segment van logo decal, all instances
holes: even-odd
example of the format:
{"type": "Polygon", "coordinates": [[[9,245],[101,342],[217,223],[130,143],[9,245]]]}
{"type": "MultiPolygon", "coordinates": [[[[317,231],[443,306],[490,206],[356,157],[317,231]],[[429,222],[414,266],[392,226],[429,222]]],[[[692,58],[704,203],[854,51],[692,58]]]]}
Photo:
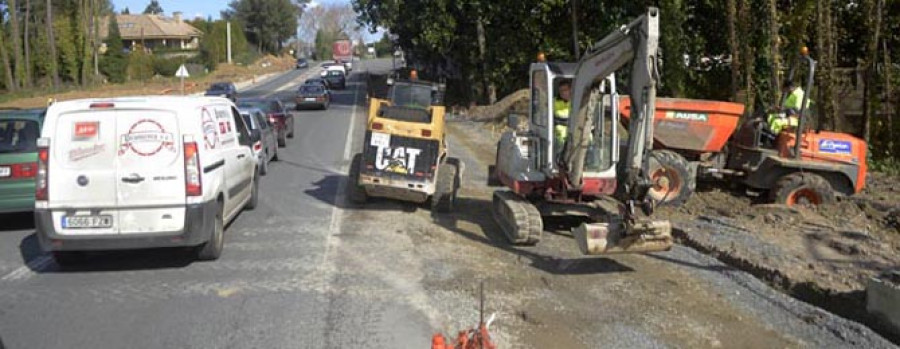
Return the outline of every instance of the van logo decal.
{"type": "Polygon", "coordinates": [[[130,150],[141,156],[152,156],[164,149],[168,151],[175,152],[174,135],[166,131],[160,123],[150,119],[142,119],[131,126],[127,134],[121,135],[121,142],[118,153],[120,156],[125,154],[130,150]]]}
{"type": "Polygon", "coordinates": [[[85,122],[76,122],[74,126],[73,133],[73,141],[80,141],[89,140],[96,137],[99,131],[99,121],[89,121],[85,122]]]}
{"type": "Polygon", "coordinates": [[[216,123],[208,109],[204,108],[202,110],[202,129],[206,146],[213,149],[218,145],[218,133],[216,127],[216,123]]]}
{"type": "Polygon", "coordinates": [[[69,150],[69,161],[75,162],[103,153],[105,150],[105,144],[95,144],[91,146],[75,148],[69,150]]]}

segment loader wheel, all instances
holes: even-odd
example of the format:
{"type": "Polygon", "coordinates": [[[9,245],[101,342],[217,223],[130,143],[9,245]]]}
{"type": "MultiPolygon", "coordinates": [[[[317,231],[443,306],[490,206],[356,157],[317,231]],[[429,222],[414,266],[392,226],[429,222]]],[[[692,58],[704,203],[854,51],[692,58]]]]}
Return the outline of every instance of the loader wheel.
{"type": "Polygon", "coordinates": [[[364,188],[359,183],[360,174],[362,163],[362,153],[356,153],[353,158],[350,166],[348,178],[349,181],[348,186],[348,190],[350,201],[356,204],[365,204],[368,198],[364,188]]]}
{"type": "Polygon", "coordinates": [[[459,167],[457,163],[453,163],[449,160],[439,166],[437,180],[431,202],[433,211],[444,213],[452,211],[455,205],[457,195],[458,183],[458,175],[459,167]]]}
{"type": "Polygon", "coordinates": [[[816,205],[832,203],[835,199],[834,191],[830,184],[822,177],[813,173],[805,173],[795,172],[782,177],[777,182],[770,192],[770,197],[773,202],[790,206],[798,205],[816,205]]]}
{"type": "Polygon", "coordinates": [[[690,171],[688,161],[677,153],[667,150],[656,150],[651,153],[649,166],[650,176],[653,186],[649,191],[650,197],[661,205],[670,206],[674,206],[682,204],[690,197],[694,190],[696,185],[696,179],[690,171]]]}

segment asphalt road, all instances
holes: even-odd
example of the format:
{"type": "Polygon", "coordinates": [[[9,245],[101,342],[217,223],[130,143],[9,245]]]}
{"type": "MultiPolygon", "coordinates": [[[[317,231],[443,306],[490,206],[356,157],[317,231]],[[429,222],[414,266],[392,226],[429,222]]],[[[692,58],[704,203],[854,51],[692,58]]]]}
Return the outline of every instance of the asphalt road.
{"type": "MultiPolygon", "coordinates": [[[[343,331],[345,322],[356,328],[365,317],[350,309],[367,309],[346,296],[331,297],[330,286],[337,276],[333,273],[331,236],[339,233],[342,210],[334,201],[343,201],[343,182],[350,155],[352,123],[364,121],[365,89],[361,83],[365,62],[353,70],[347,90],[334,92],[330,110],[295,112],[296,134],[279,153],[280,161],[270,164],[270,173],[261,180],[259,208],[244,212],[226,229],[226,247],[221,259],[214,262],[195,262],[181,249],[113,252],[96,255],[86,264],[73,270],[62,270],[37,246],[30,215],[0,215],[0,339],[9,348],[325,348],[368,339],[343,331]]],[[[274,95],[289,103],[304,71],[291,71],[240,93],[244,96],[274,95]]],[[[403,328],[416,329],[415,318],[398,313],[397,319],[411,323],[403,328]]],[[[428,341],[429,326],[425,322],[415,342],[428,341]]]]}
{"type": "MultiPolygon", "coordinates": [[[[493,160],[493,142],[480,125],[455,123],[449,127],[450,153],[467,163],[458,213],[432,216],[426,206],[378,199],[361,206],[346,203],[346,175],[351,156],[361,148],[365,111],[364,71],[389,69],[390,60],[357,62],[346,91],[336,91],[330,110],[295,112],[296,132],[260,184],[259,208],[241,213],[227,229],[224,255],[215,262],[195,262],[181,249],[126,251],[99,254],[78,268],[62,270],[37,247],[30,215],[0,215],[0,339],[10,348],[427,348],[433,331],[452,334],[478,322],[478,281],[486,280],[487,311],[499,315],[491,333],[502,347],[524,348],[671,347],[887,347],[892,346],[867,329],[789,298],[748,275],[681,245],[667,253],[586,258],[578,256],[572,238],[550,224],[541,245],[533,247],[509,247],[490,218],[490,188],[484,187],[486,165],[493,160]]],[[[273,95],[290,102],[294,87],[313,71],[291,71],[258,84],[241,96],[273,95]]]]}

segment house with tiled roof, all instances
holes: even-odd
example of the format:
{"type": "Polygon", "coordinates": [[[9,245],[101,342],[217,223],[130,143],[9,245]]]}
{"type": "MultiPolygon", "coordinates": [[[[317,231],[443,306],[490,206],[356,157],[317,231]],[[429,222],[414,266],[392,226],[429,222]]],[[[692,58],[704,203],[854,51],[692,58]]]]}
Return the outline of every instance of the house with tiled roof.
{"type": "MultiPolygon", "coordinates": [[[[198,49],[203,32],[183,20],[181,12],[174,12],[172,17],[166,17],[156,14],[141,14],[137,15],[127,14],[117,14],[116,18],[121,36],[125,47],[132,50],[139,46],[151,51],[156,50],[174,51],[183,50],[187,51],[198,49]]],[[[108,35],[108,25],[100,24],[100,35],[104,40],[108,35]]],[[[104,20],[108,24],[108,19],[104,20]]]]}

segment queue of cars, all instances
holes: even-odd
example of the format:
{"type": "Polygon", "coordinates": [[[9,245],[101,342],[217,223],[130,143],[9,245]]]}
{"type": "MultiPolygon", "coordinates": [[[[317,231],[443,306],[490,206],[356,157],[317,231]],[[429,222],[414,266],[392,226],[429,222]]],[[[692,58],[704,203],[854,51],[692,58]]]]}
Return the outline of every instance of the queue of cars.
{"type": "MultiPolygon", "coordinates": [[[[212,84],[213,97],[154,96],[82,99],[54,103],[45,109],[0,111],[0,213],[33,211],[37,238],[42,249],[51,253],[58,264],[63,266],[80,262],[88,251],[167,247],[191,247],[199,260],[215,260],[222,254],[225,228],[242,210],[255,208],[259,199],[259,181],[269,170],[269,162],[279,160],[278,150],[294,137],[295,119],[278,98],[238,98],[233,83],[212,84]]],[[[327,108],[331,101],[326,79],[313,78],[299,89],[309,92],[317,106],[327,108]]]]}

